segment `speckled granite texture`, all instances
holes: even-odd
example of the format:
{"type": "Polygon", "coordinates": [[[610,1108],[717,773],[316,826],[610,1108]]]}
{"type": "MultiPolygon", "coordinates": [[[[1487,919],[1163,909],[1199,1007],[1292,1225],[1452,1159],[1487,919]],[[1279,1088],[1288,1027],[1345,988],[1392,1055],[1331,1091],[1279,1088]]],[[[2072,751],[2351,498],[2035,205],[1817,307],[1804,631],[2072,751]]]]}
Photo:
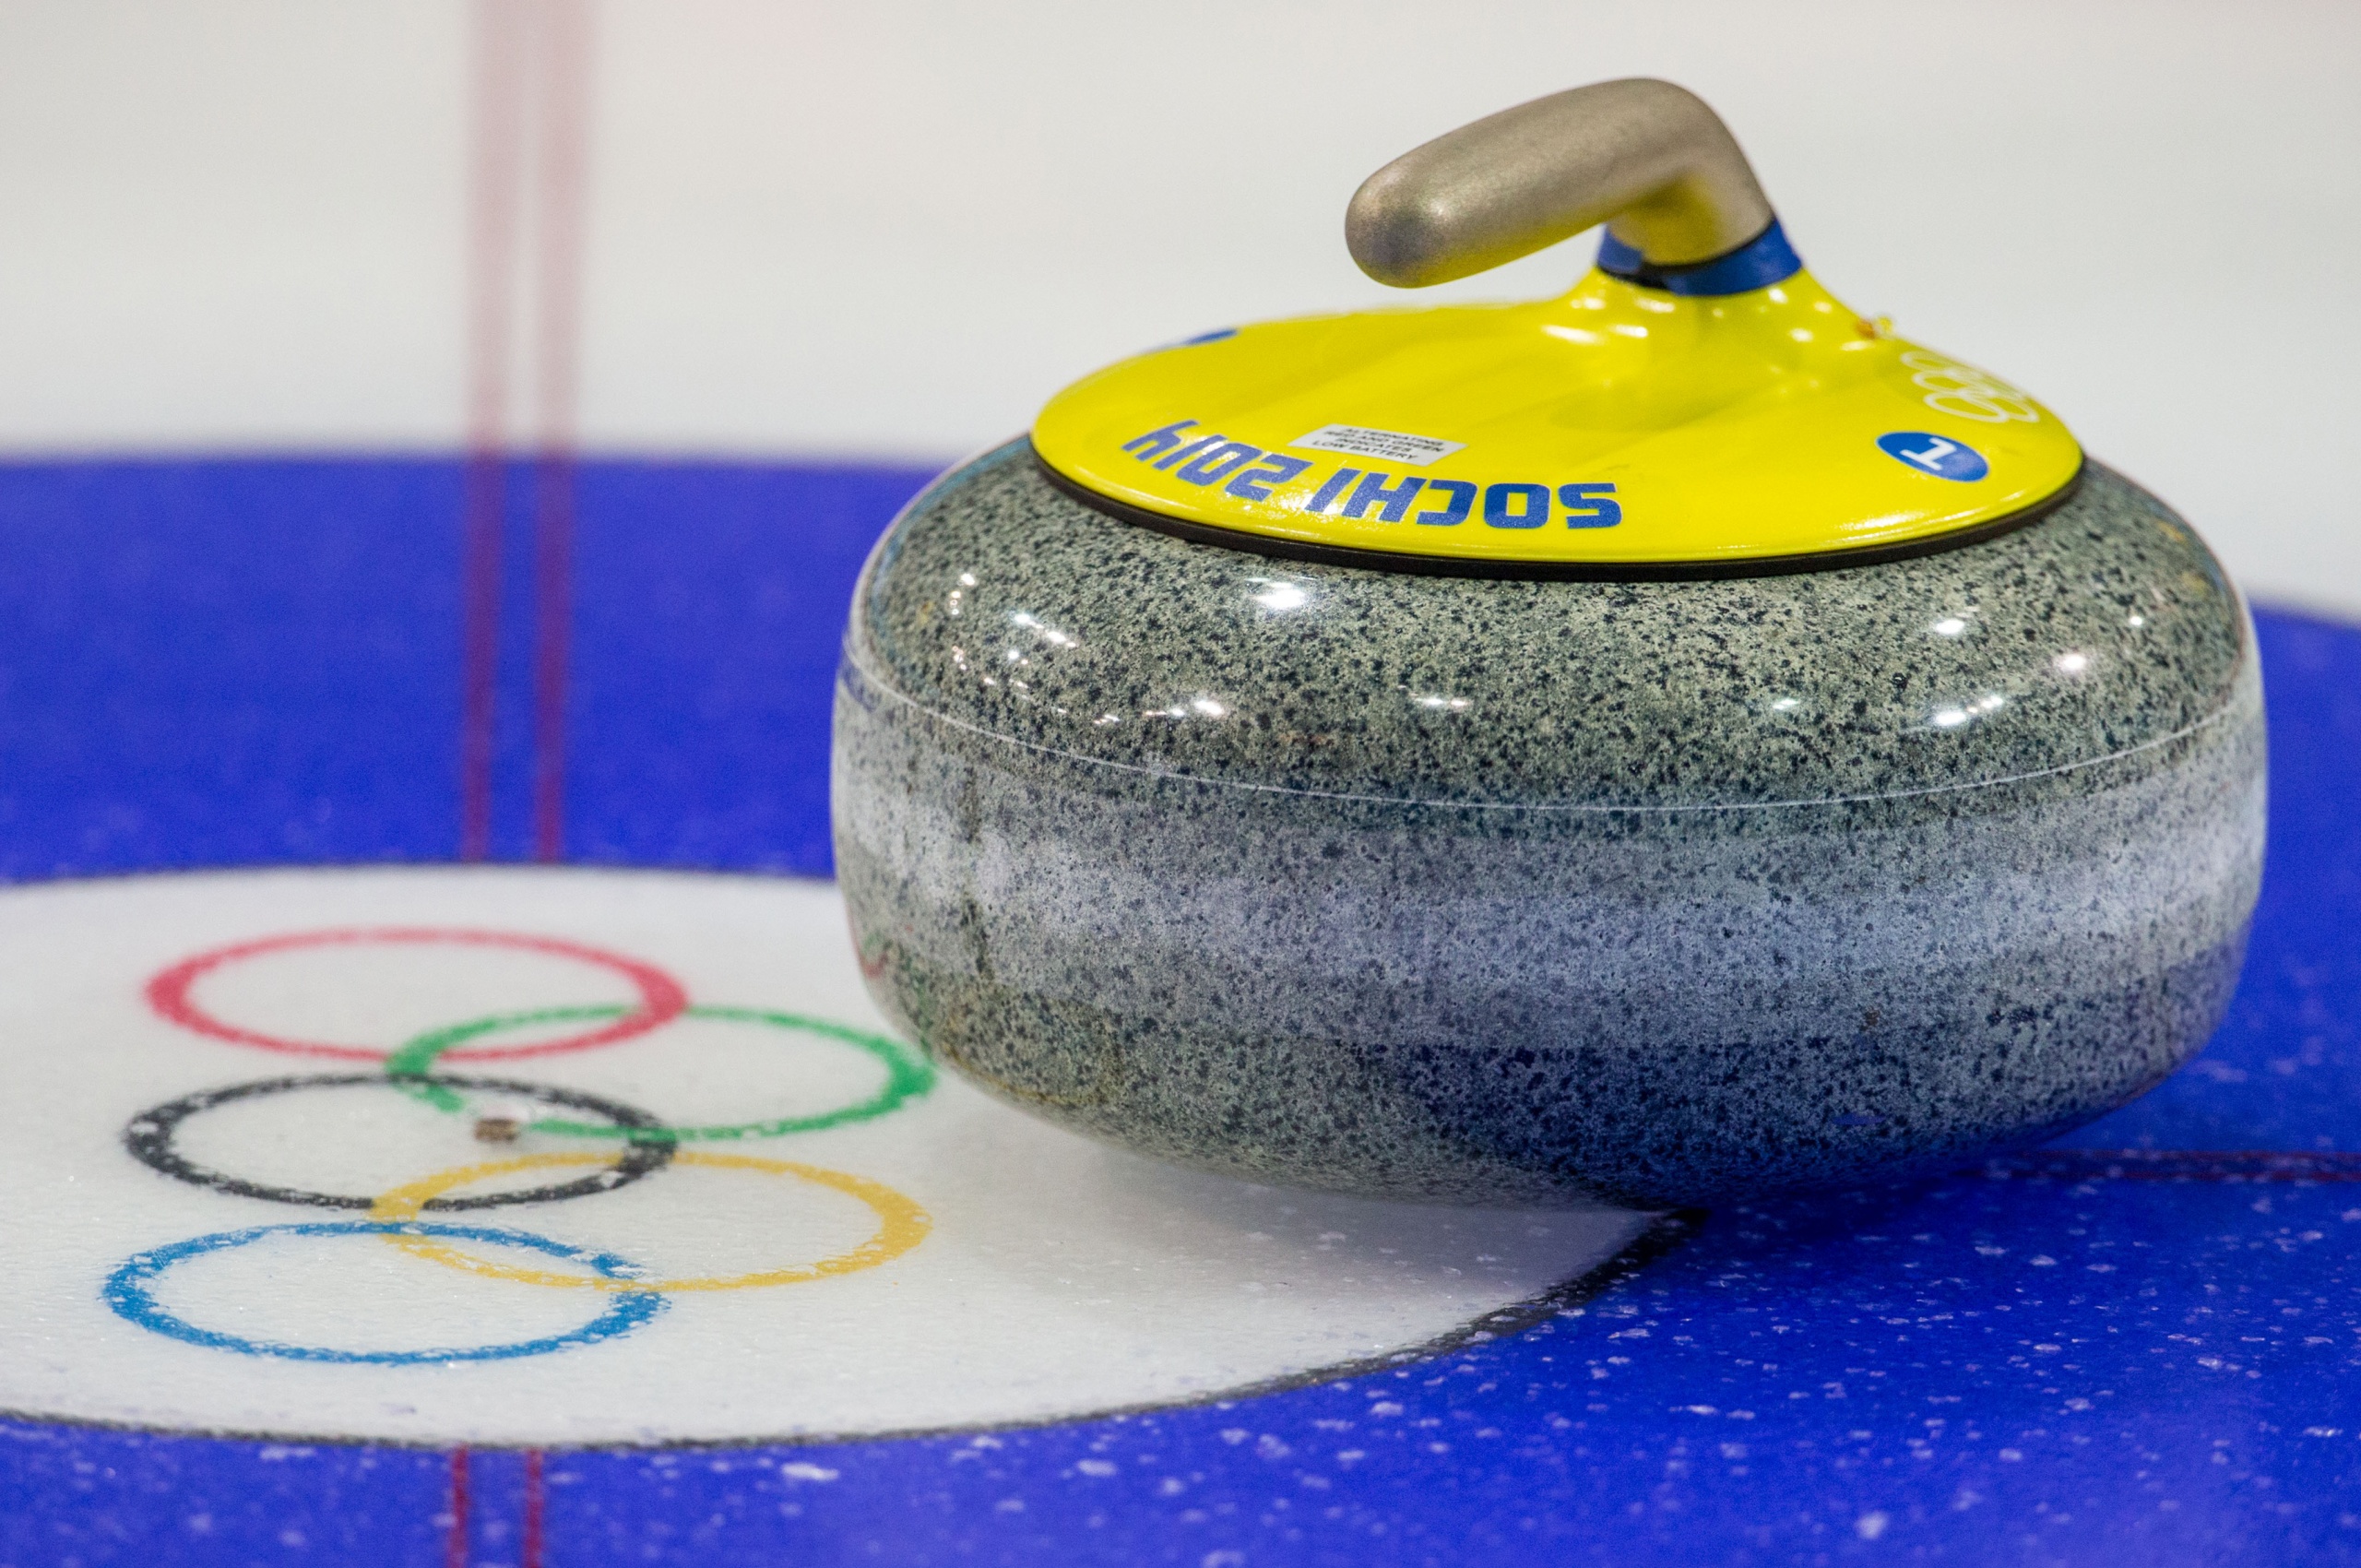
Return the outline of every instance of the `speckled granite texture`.
{"type": "Polygon", "coordinates": [[[1013,1101],[1101,1138],[1254,1179],[1447,1201],[1673,1206],[1938,1167],[2058,1133],[2141,1094],[2203,1044],[2235,984],[2261,864],[2264,760],[2260,685],[2244,609],[2201,540],[2160,502],[2095,465],[2066,507],[2004,538],[1908,562],[1797,576],[1701,583],[1497,582],[1309,565],[1180,540],[1109,517],[1055,490],[1020,441],[965,467],[918,500],[877,549],[858,588],[837,690],[833,788],[838,872],[879,1001],[941,1060],[1013,1101]]]}

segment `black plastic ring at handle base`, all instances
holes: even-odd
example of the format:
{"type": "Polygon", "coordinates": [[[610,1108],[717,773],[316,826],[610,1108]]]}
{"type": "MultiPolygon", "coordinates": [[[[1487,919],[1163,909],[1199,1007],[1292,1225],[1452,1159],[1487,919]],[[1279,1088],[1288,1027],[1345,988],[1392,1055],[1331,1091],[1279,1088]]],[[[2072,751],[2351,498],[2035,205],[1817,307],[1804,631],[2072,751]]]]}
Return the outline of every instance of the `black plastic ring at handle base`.
{"type": "Polygon", "coordinates": [[[1932,555],[1985,542],[2036,523],[2068,503],[2079,490],[2087,466],[2082,463],[2058,491],[2021,510],[1989,521],[1893,543],[1798,554],[1725,560],[1655,562],[1516,561],[1427,555],[1320,544],[1255,534],[1172,517],[1108,497],[1062,474],[1033,449],[1037,468],[1054,487],[1094,510],[1117,520],[1194,542],[1267,557],[1402,575],[1508,580],[1618,582],[1733,580],[1848,570],[1932,555]]]}

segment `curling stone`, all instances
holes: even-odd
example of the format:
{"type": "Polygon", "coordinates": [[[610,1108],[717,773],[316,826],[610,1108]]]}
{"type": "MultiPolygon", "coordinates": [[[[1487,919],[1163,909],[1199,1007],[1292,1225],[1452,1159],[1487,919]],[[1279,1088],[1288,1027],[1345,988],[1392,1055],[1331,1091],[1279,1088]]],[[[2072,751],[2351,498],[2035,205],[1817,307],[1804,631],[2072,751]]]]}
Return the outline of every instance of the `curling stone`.
{"type": "Polygon", "coordinates": [[[898,517],[860,576],[839,673],[832,763],[836,862],[862,964],[884,1010],[944,1063],[1016,1105],[1114,1144],[1252,1180],[1450,1202],[1667,1206],[1919,1172],[2052,1136],[2137,1097],[2194,1053],[2219,1022],[2239,969],[2262,856],[2265,749],[2254,637],[2239,596],[2192,529],[2157,498],[2085,457],[2057,415],[2017,386],[1863,319],[1805,272],[1729,132],[1701,101],[1664,82],[1619,80],[1533,101],[1440,137],[1377,172],[1352,200],[1347,237],[1365,271],[1405,287],[1460,278],[1606,222],[1596,267],[1568,295],[1535,303],[1339,315],[1217,331],[1113,365],[1058,395],[1023,437],[949,472],[898,517]]]}

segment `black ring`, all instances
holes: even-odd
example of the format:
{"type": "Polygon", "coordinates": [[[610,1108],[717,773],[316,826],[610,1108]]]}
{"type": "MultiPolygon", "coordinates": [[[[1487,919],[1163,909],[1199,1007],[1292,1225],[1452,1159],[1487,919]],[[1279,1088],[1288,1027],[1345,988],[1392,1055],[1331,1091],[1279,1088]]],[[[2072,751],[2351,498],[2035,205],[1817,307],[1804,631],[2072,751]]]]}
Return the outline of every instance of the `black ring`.
{"type": "Polygon", "coordinates": [[[367,1210],[377,1202],[376,1195],[355,1196],[267,1185],[244,1180],[198,1165],[181,1155],[172,1146],[179,1125],[192,1116],[228,1102],[314,1087],[372,1084],[397,1087],[410,1084],[492,1090],[599,1115],[620,1126],[647,1130],[653,1136],[632,1136],[617,1163],[569,1182],[469,1197],[434,1197],[423,1204],[423,1210],[445,1212],[558,1201],[611,1191],[654,1173],[670,1162],[677,1144],[658,1118],[622,1103],[581,1091],[521,1081],[443,1075],[395,1077],[381,1074],[294,1075],[200,1091],[136,1115],[125,1127],[124,1146],[137,1159],[163,1175],[219,1193],[318,1207],[367,1210]]]}

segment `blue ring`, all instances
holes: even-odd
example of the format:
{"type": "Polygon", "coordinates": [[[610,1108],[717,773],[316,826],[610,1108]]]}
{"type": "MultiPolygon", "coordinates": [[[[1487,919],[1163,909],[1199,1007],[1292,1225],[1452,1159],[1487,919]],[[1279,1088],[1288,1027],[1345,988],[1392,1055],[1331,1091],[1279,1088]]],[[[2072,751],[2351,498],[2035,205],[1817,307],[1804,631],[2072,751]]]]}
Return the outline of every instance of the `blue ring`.
{"type": "Polygon", "coordinates": [[[618,1292],[605,1313],[571,1333],[512,1344],[410,1351],[345,1351],[250,1339],[201,1328],[164,1311],[149,1294],[148,1285],[170,1267],[193,1256],[236,1248],[273,1235],[326,1236],[364,1234],[416,1235],[528,1247],[560,1259],[587,1264],[605,1278],[627,1278],[630,1265],[622,1258],[514,1229],[419,1221],[281,1223],[202,1236],[133,1256],[109,1277],[101,1294],[116,1314],[144,1328],[193,1344],[261,1357],[312,1361],[391,1365],[497,1360],[539,1355],[623,1336],[644,1324],[670,1304],[666,1297],[650,1289],[618,1292]]]}

